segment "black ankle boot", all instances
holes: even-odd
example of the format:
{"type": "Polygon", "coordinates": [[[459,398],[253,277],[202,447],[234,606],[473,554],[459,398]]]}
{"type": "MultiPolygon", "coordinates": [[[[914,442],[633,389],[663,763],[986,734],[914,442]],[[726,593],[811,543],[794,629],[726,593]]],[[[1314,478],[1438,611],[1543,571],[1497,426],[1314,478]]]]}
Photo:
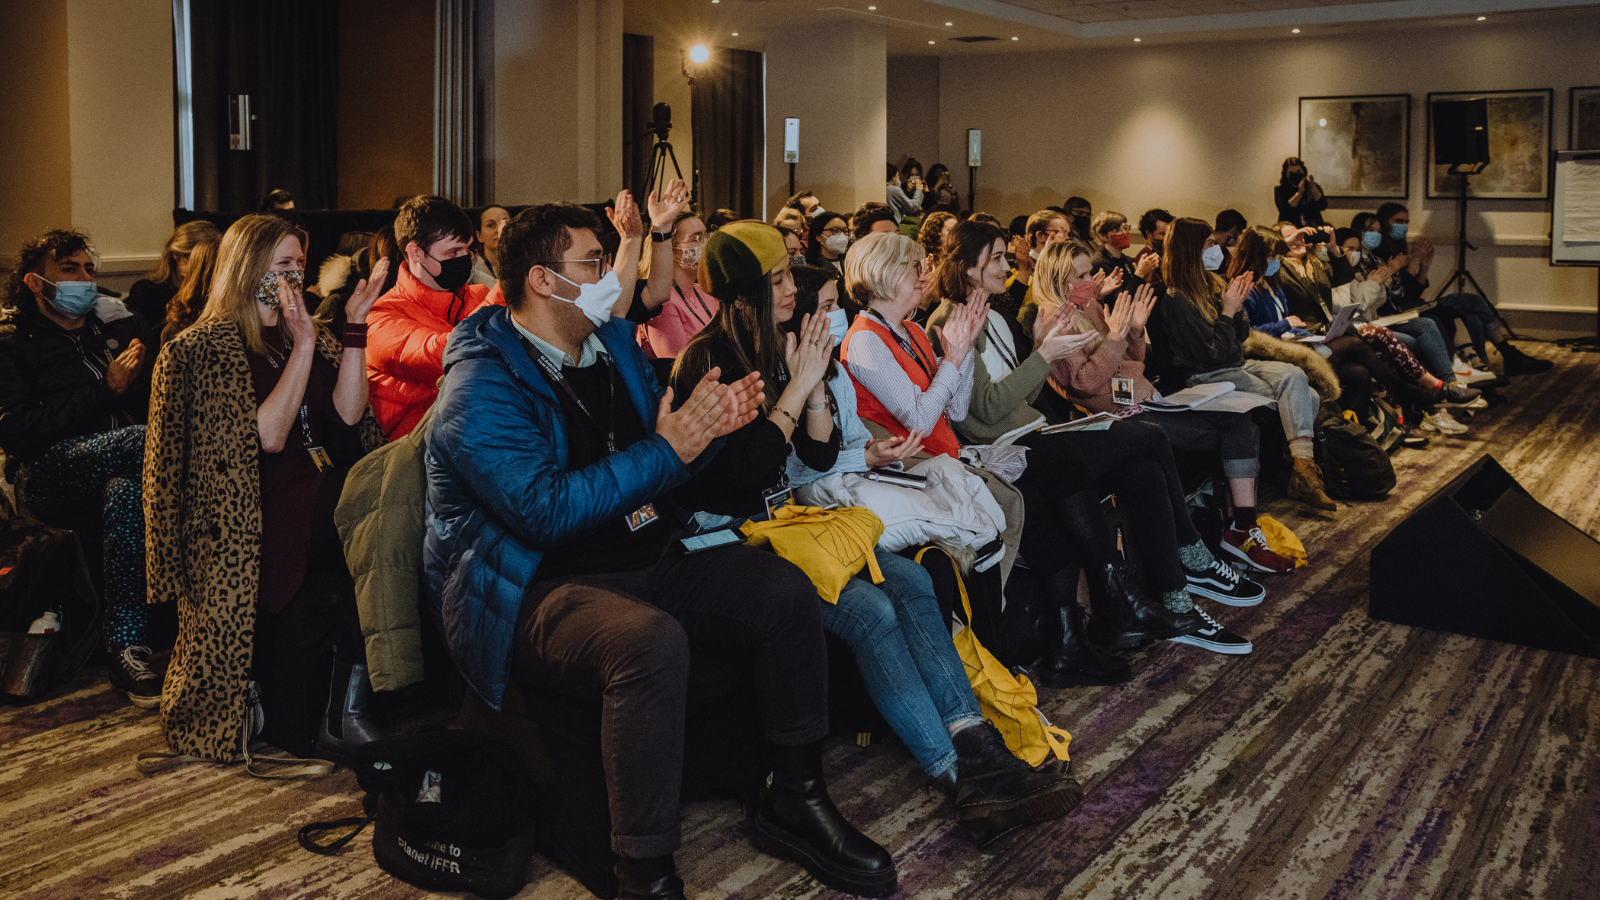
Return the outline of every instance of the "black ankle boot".
{"type": "Polygon", "coordinates": [[[1495,345],[1502,355],[1506,375],[1538,374],[1549,370],[1554,365],[1551,361],[1540,359],[1527,355],[1508,341],[1503,341],[1495,345]]]}
{"type": "Polygon", "coordinates": [[[361,664],[344,664],[336,663],[330,688],[330,697],[316,745],[318,752],[337,762],[349,764],[351,751],[359,745],[383,738],[383,734],[369,714],[369,704],[372,694],[366,666],[361,664]]]}
{"type": "Polygon", "coordinates": [[[851,825],[832,803],[823,778],[820,741],[797,747],[771,746],[774,766],[773,781],[755,817],[752,839],[758,850],[800,863],[815,879],[834,890],[870,897],[886,896],[896,890],[897,876],[891,854],[851,825]]]}
{"type": "Polygon", "coordinates": [[[1195,616],[1192,612],[1183,614],[1173,613],[1157,600],[1153,600],[1135,585],[1131,567],[1108,562],[1105,566],[1088,569],[1092,613],[1088,631],[1090,639],[1101,646],[1119,650],[1137,648],[1154,639],[1165,639],[1185,633],[1195,616]]]}
{"type": "Polygon", "coordinates": [[[998,731],[990,722],[985,722],[958,730],[951,738],[959,757],[955,765],[954,802],[959,822],[973,833],[981,847],[989,846],[1017,829],[1057,819],[1072,811],[1082,802],[1083,790],[1067,771],[1036,770],[1010,752],[998,731]]]}
{"type": "Polygon", "coordinates": [[[673,856],[669,855],[643,859],[619,858],[614,870],[619,883],[618,900],[682,900],[685,896],[683,883],[676,872],[673,856]]]}
{"type": "Polygon", "coordinates": [[[1039,683],[1052,688],[1119,684],[1131,679],[1131,669],[1126,660],[1096,648],[1087,640],[1082,610],[1075,598],[1065,597],[1054,615],[1046,616],[1044,622],[1047,644],[1045,653],[1031,673],[1039,683]]]}

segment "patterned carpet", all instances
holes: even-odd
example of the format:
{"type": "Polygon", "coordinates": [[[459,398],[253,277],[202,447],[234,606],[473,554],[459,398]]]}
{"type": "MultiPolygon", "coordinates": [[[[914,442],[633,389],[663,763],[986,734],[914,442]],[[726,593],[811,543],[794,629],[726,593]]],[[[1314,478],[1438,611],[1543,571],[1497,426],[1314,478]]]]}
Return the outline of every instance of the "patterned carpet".
{"type": "MultiPolygon", "coordinates": [[[[1117,687],[1043,692],[1050,717],[1072,730],[1075,768],[1088,793],[1079,811],[987,855],[970,844],[897,742],[829,745],[828,766],[840,807],[895,853],[904,897],[937,898],[1594,898],[1600,894],[1600,719],[1590,710],[1600,682],[1600,662],[1372,621],[1365,612],[1369,549],[1397,523],[1480,455],[1490,452],[1542,502],[1593,536],[1600,531],[1600,394],[1600,357],[1528,344],[1559,367],[1506,389],[1508,403],[1476,415],[1469,434],[1395,456],[1400,482],[1392,500],[1313,517],[1280,501],[1266,507],[1303,537],[1313,564],[1269,583],[1269,601],[1252,609],[1223,609],[1218,617],[1256,642],[1254,655],[1231,658],[1168,643],[1134,656],[1135,680],[1117,687]]],[[[425,896],[376,869],[365,834],[337,858],[314,857],[294,845],[300,824],[355,812],[354,779],[347,773],[287,784],[250,779],[240,771],[195,766],[146,778],[134,773],[132,756],[161,746],[157,717],[128,706],[100,677],[86,677],[45,703],[0,711],[0,847],[0,897],[403,898],[425,896]]],[[[694,803],[685,808],[685,843],[678,860],[692,897],[818,897],[828,893],[791,865],[755,853],[733,803],[694,803]]],[[[542,859],[522,897],[581,898],[588,894],[542,859]]]]}

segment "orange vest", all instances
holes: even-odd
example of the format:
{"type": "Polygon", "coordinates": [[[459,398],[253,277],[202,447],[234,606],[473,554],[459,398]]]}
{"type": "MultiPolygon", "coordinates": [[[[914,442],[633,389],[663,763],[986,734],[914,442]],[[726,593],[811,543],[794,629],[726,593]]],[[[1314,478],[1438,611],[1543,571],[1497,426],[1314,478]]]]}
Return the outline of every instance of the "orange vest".
{"type": "MultiPolygon", "coordinates": [[[[892,351],[895,359],[907,376],[922,392],[931,387],[933,373],[938,373],[939,360],[926,334],[917,327],[907,328],[911,345],[917,356],[913,357],[890,330],[873,315],[864,312],[857,316],[847,334],[841,356],[848,370],[848,348],[850,340],[857,332],[872,331],[892,351]]],[[[878,424],[895,436],[905,437],[909,432],[851,372],[850,376],[857,394],[857,413],[863,419],[878,424]]],[[[945,415],[941,414],[931,433],[923,441],[923,445],[929,452],[957,457],[961,446],[945,415]]]]}

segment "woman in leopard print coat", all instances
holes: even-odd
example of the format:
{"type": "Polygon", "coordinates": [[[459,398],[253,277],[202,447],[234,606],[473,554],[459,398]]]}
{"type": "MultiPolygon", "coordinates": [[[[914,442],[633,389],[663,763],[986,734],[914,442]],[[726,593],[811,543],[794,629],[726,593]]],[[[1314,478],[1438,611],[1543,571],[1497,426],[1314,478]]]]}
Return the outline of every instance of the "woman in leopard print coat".
{"type": "Polygon", "coordinates": [[[150,602],[178,602],[180,632],[165,679],[161,708],[164,732],[173,752],[225,762],[238,758],[264,582],[275,575],[263,569],[263,465],[269,453],[304,454],[299,428],[314,397],[309,387],[332,382],[332,406],[347,427],[354,427],[363,454],[384,441],[368,406],[364,356],[366,312],[378,293],[361,285],[349,302],[344,346],[307,315],[296,277],[303,268],[304,234],[283,219],[248,215],[229,229],[222,242],[214,285],[201,320],[164,346],[156,365],[144,471],[150,602]],[[251,365],[266,358],[282,379],[260,403],[251,365]],[[314,344],[314,352],[292,352],[295,343],[314,344]],[[275,353],[266,337],[280,342],[275,353]]]}

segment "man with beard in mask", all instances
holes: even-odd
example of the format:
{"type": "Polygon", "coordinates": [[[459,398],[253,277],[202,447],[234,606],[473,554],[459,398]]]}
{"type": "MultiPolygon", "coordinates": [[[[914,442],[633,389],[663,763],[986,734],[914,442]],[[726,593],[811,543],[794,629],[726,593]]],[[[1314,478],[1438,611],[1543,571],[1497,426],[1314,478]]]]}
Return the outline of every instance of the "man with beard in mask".
{"type": "Polygon", "coordinates": [[[149,336],[145,320],[137,314],[103,323],[96,315],[95,265],[87,236],[75,230],[53,230],[24,244],[0,301],[5,308],[0,324],[0,443],[19,503],[52,527],[81,528],[87,518],[104,522],[105,645],[109,654],[111,683],[141,709],[159,705],[162,684],[150,663],[142,494],[145,429],[149,400],[149,336]]]}
{"type": "Polygon", "coordinates": [[[394,287],[376,302],[368,316],[367,364],[373,412],[390,441],[410,433],[437,397],[437,382],[443,374],[442,356],[452,328],[487,302],[490,288],[469,282],[472,271],[473,222],[459,206],[439,196],[416,196],[403,203],[395,222],[396,241],[404,258],[394,287]]]}

